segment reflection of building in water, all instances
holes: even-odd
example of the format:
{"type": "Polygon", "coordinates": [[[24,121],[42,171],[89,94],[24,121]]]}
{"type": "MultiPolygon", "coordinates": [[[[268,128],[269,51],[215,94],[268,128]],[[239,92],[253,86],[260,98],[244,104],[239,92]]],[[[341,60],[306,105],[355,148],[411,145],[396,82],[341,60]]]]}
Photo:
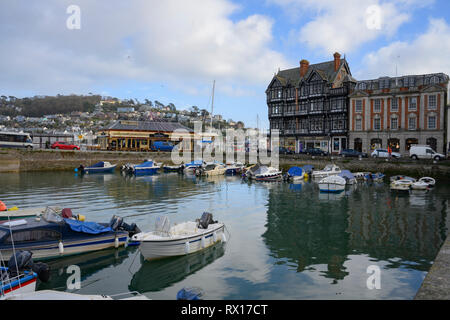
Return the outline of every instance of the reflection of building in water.
{"type": "Polygon", "coordinates": [[[434,259],[446,235],[446,228],[443,219],[445,215],[445,200],[439,200],[432,191],[421,195],[421,199],[417,200],[418,194],[404,195],[387,192],[383,194],[378,193],[362,192],[356,194],[354,200],[348,211],[348,223],[349,245],[352,249],[369,254],[374,258],[386,260],[392,258],[396,258],[417,263],[415,268],[427,271],[430,265],[429,261],[434,259]]]}
{"type": "Polygon", "coordinates": [[[321,202],[318,198],[318,192],[312,188],[304,188],[301,193],[293,191],[278,189],[269,191],[267,230],[263,235],[265,242],[270,250],[273,257],[278,260],[286,260],[297,265],[297,272],[301,272],[312,265],[327,264],[328,270],[323,273],[325,277],[337,280],[342,279],[348,274],[344,265],[348,251],[348,236],[346,232],[347,226],[347,199],[329,202],[321,202]]]}
{"type": "Polygon", "coordinates": [[[137,291],[141,293],[152,291],[159,291],[185,279],[188,276],[194,273],[213,262],[224,255],[225,249],[225,244],[220,242],[203,250],[184,256],[168,258],[151,261],[142,261],[142,264],[140,268],[133,276],[129,288],[130,291],[137,291]]]}
{"type": "Polygon", "coordinates": [[[446,200],[441,200],[432,192],[426,194],[423,206],[412,205],[410,196],[391,194],[386,186],[382,189],[376,186],[363,184],[341,199],[322,201],[317,190],[303,188],[302,192],[290,191],[288,186],[275,190],[270,190],[267,213],[267,231],[262,235],[266,244],[277,263],[295,264],[299,273],[315,265],[326,264],[328,269],[324,276],[338,280],[343,278],[349,273],[344,265],[348,255],[367,254],[373,259],[390,260],[391,266],[407,264],[409,268],[424,271],[429,269],[430,263],[435,257],[446,235],[446,200]]]}

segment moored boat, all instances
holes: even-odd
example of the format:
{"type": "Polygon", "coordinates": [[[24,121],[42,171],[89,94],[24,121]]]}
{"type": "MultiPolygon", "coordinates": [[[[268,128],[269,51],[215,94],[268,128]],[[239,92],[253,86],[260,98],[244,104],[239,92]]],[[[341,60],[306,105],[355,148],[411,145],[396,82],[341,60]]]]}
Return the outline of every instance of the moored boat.
{"type": "Polygon", "coordinates": [[[341,171],[341,169],[337,166],[334,164],[327,164],[323,170],[315,171],[312,172],[312,178],[316,178],[316,179],[325,177],[332,176],[339,174],[341,171]]]}
{"type": "Polygon", "coordinates": [[[224,232],[225,224],[212,220],[212,214],[205,212],[198,221],[190,221],[181,223],[171,226],[168,217],[157,218],[154,231],[138,233],[133,236],[132,240],[140,243],[139,249],[143,257],[147,260],[184,255],[196,252],[206,248],[220,241],[226,242],[226,237],[224,232]]]}
{"type": "Polygon", "coordinates": [[[298,181],[304,179],[305,175],[305,173],[301,167],[294,166],[290,168],[286,174],[286,179],[292,181],[298,181]]]}
{"type": "Polygon", "coordinates": [[[379,173],[368,173],[364,175],[364,180],[367,181],[378,182],[382,182],[385,176],[383,173],[377,172],[379,173]]]}
{"type": "Polygon", "coordinates": [[[423,181],[416,181],[411,184],[411,189],[416,190],[427,190],[429,188],[429,184],[423,181]]]}
{"type": "Polygon", "coordinates": [[[227,164],[225,174],[228,175],[240,175],[243,171],[244,166],[242,163],[237,162],[233,163],[227,164]]]}
{"type": "Polygon", "coordinates": [[[345,189],[346,181],[343,177],[336,175],[332,175],[334,176],[329,176],[322,179],[319,183],[319,190],[322,192],[341,192],[345,189]]]}
{"type": "Polygon", "coordinates": [[[117,166],[117,164],[114,164],[114,165],[109,162],[105,161],[101,161],[91,166],[85,167],[82,165],[74,170],[77,172],[84,173],[113,173],[117,166]]]}
{"type": "Polygon", "coordinates": [[[402,180],[406,180],[409,181],[414,182],[418,181],[414,178],[408,176],[402,175],[394,175],[396,176],[391,176],[390,178],[390,182],[402,180]]]}
{"type": "Polygon", "coordinates": [[[196,171],[202,168],[206,165],[206,162],[202,160],[194,160],[189,163],[185,164],[184,167],[183,172],[189,174],[195,174],[196,171]]]}
{"type": "Polygon", "coordinates": [[[345,179],[347,185],[352,185],[357,183],[357,181],[354,175],[348,170],[343,170],[337,175],[345,179]]]}
{"type": "Polygon", "coordinates": [[[195,173],[198,175],[209,176],[213,176],[224,175],[226,170],[225,166],[223,164],[219,163],[207,163],[204,167],[197,169],[195,173]]]}
{"type": "Polygon", "coordinates": [[[418,180],[421,182],[427,183],[429,187],[434,187],[436,182],[434,178],[428,177],[423,177],[418,180]]]}
{"type": "Polygon", "coordinates": [[[146,160],[143,163],[133,166],[133,173],[137,175],[148,174],[156,174],[160,168],[160,166],[150,159],[146,160]]]}
{"type": "Polygon", "coordinates": [[[281,179],[282,177],[282,171],[272,167],[262,166],[250,177],[253,179],[257,181],[277,181],[281,179]]]}
{"type": "Polygon", "coordinates": [[[391,182],[390,187],[391,190],[396,191],[409,191],[411,188],[411,186],[414,182],[408,179],[398,179],[400,180],[395,180],[391,182]]]}
{"type": "Polygon", "coordinates": [[[136,233],[140,232],[139,228],[134,224],[129,225],[123,222],[121,218],[114,215],[109,223],[85,222],[70,216],[71,210],[61,215],[49,208],[42,216],[34,218],[17,219],[0,224],[0,249],[4,255],[11,255],[14,250],[25,250],[33,252],[34,258],[39,259],[53,258],[68,255],[81,253],[126,245],[130,237],[136,233]]]}

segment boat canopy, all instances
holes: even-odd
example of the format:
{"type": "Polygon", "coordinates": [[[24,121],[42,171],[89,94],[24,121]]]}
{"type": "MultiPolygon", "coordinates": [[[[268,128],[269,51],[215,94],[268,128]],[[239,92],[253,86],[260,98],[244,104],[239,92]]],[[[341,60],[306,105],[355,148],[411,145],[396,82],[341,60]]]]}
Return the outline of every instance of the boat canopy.
{"type": "Polygon", "coordinates": [[[303,172],[303,169],[299,167],[295,166],[294,166],[290,168],[287,173],[290,174],[288,175],[293,177],[296,176],[302,176],[303,172]]]}
{"type": "Polygon", "coordinates": [[[314,170],[314,166],[312,165],[306,165],[302,167],[303,171],[309,173],[310,173],[314,170]]]}
{"type": "Polygon", "coordinates": [[[102,225],[95,222],[85,222],[66,218],[64,220],[69,227],[74,231],[79,232],[91,234],[98,234],[112,231],[111,227],[102,225]]]}
{"type": "Polygon", "coordinates": [[[190,163],[186,163],[185,165],[186,167],[191,166],[202,166],[204,164],[203,160],[196,160],[192,161],[190,163]]]}
{"type": "Polygon", "coordinates": [[[355,179],[355,176],[348,170],[342,170],[341,173],[338,174],[338,176],[345,178],[351,179],[355,179]]]}
{"type": "Polygon", "coordinates": [[[95,168],[104,167],[105,165],[106,164],[102,161],[100,162],[99,162],[87,168],[95,168]]]}
{"type": "Polygon", "coordinates": [[[153,161],[146,161],[140,164],[135,166],[135,168],[138,167],[138,168],[143,167],[153,167],[154,165],[153,161]]]}

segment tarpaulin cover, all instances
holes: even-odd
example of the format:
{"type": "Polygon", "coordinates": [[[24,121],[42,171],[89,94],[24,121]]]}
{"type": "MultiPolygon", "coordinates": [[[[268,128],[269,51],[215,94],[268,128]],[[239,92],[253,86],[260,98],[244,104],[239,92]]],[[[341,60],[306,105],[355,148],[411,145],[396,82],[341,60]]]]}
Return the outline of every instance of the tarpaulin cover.
{"type": "Polygon", "coordinates": [[[199,166],[203,165],[203,161],[201,160],[195,160],[189,163],[185,164],[185,166],[199,166]]]}
{"type": "Polygon", "coordinates": [[[89,168],[104,167],[104,162],[102,161],[100,162],[99,162],[87,168],[89,168]]]}
{"type": "Polygon", "coordinates": [[[145,162],[144,162],[140,164],[135,166],[136,167],[153,167],[153,161],[147,161],[145,162]]]}
{"type": "Polygon", "coordinates": [[[353,179],[355,178],[353,174],[348,170],[342,170],[341,173],[337,174],[340,176],[344,178],[353,179]]]}
{"type": "Polygon", "coordinates": [[[85,222],[76,220],[68,219],[64,219],[65,221],[70,227],[73,231],[91,234],[98,234],[112,231],[111,227],[106,227],[95,222],[85,222]]]}
{"type": "Polygon", "coordinates": [[[294,166],[295,167],[291,167],[288,171],[288,174],[293,177],[296,176],[302,176],[303,172],[302,168],[294,166]]]}

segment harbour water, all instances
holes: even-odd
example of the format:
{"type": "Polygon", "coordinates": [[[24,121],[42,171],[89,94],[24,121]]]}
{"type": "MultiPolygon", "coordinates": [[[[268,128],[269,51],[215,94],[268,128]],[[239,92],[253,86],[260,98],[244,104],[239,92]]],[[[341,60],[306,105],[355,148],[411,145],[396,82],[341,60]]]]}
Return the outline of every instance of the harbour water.
{"type": "Polygon", "coordinates": [[[89,221],[108,222],[114,214],[121,216],[128,223],[135,222],[143,231],[152,229],[157,216],[167,215],[172,223],[196,219],[205,211],[212,212],[215,219],[225,223],[231,236],[225,245],[219,244],[202,252],[180,257],[148,262],[142,260],[137,247],[113,249],[47,261],[52,270],[50,283],[39,283],[37,289],[53,289],[67,291],[68,265],[78,265],[81,270],[81,288],[78,293],[112,295],[135,290],[152,299],[174,299],[181,288],[192,286],[203,288],[207,299],[413,299],[446,236],[450,222],[448,205],[450,188],[448,181],[438,181],[434,190],[413,192],[407,196],[390,192],[388,183],[361,183],[339,195],[320,193],[315,182],[304,182],[293,184],[281,182],[246,182],[237,177],[195,178],[174,173],[137,177],[126,177],[119,174],[89,175],[79,176],[71,172],[0,173],[0,199],[10,207],[15,206],[22,208],[52,206],[71,209],[76,214],[84,214],[89,221]],[[372,273],[368,273],[369,265],[380,268],[380,289],[368,289],[367,282],[372,273]]]}

